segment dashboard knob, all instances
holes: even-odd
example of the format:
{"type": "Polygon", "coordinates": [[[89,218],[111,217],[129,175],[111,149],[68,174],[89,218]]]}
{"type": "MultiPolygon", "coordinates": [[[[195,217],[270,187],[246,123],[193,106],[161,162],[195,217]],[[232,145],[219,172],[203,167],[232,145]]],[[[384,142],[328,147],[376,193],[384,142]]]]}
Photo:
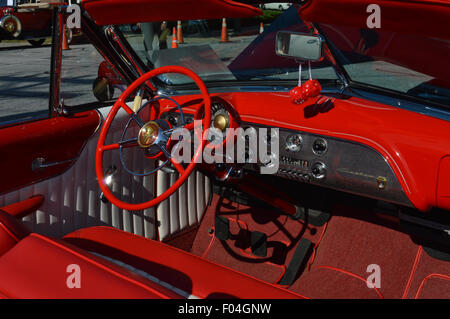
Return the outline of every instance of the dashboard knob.
{"type": "Polygon", "coordinates": [[[169,123],[173,126],[177,126],[178,124],[178,119],[176,115],[172,114],[171,113],[168,117],[168,119],[167,119],[169,123]]]}
{"type": "Polygon", "coordinates": [[[314,154],[319,155],[319,156],[323,154],[327,151],[327,143],[324,139],[320,138],[318,139],[316,139],[313,143],[312,149],[313,149],[314,154]]]}
{"type": "Polygon", "coordinates": [[[223,132],[229,127],[229,123],[230,121],[228,117],[226,115],[222,114],[219,114],[214,117],[213,124],[214,128],[215,128],[223,132]]]}
{"type": "Polygon", "coordinates": [[[318,162],[312,166],[312,171],[311,169],[312,176],[316,179],[322,179],[325,177],[326,173],[326,167],[324,163],[318,162]]]}

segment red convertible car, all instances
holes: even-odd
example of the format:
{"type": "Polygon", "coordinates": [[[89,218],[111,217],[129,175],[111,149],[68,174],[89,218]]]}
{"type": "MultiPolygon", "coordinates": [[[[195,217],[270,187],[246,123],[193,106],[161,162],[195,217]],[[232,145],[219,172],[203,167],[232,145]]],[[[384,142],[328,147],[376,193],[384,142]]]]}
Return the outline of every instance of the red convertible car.
{"type": "MultiPolygon", "coordinates": [[[[450,299],[450,69],[447,62],[450,51],[450,2],[442,0],[315,0],[297,1],[260,32],[261,1],[205,0],[188,1],[176,0],[82,0],[81,5],[82,32],[92,43],[62,52],[63,10],[54,10],[50,70],[19,75],[26,63],[0,73],[0,100],[7,113],[0,113],[0,173],[0,298],[124,298],[377,299],[450,299]],[[225,19],[221,33],[188,34],[176,48],[160,49],[158,31],[163,21],[225,19]],[[231,33],[231,19],[242,21],[242,29],[231,33]],[[129,32],[129,25],[140,24],[140,32],[129,32]],[[38,102],[45,106],[41,111],[33,108],[38,102]]],[[[0,49],[2,59],[14,59],[11,49],[0,49]]]]}

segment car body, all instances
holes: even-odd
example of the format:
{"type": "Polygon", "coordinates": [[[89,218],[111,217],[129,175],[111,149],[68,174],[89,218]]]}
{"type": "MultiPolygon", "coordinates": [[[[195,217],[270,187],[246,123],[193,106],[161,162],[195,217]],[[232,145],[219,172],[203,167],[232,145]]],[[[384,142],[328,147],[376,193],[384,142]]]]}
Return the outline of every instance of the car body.
{"type": "MultiPolygon", "coordinates": [[[[9,154],[0,161],[0,290],[5,297],[34,298],[230,298],[269,299],[304,298],[384,299],[450,298],[450,72],[447,66],[450,7],[445,1],[312,0],[293,4],[260,31],[258,1],[198,0],[195,11],[187,1],[134,0],[82,0],[81,8],[82,31],[92,44],[62,52],[62,12],[55,12],[49,92],[28,100],[48,102],[48,110],[1,117],[0,151],[9,154]],[[184,35],[184,43],[177,43],[173,34],[170,38],[175,47],[161,50],[155,45],[162,22],[207,20],[211,30],[184,35]],[[367,27],[368,7],[376,3],[381,7],[381,29],[367,27]],[[230,33],[231,18],[243,25],[242,31],[230,33]],[[129,30],[138,23],[139,30],[129,30]]],[[[42,78],[38,76],[22,95],[29,97],[42,78]]],[[[6,57],[12,49],[0,51],[6,57]]]]}
{"type": "Polygon", "coordinates": [[[12,1],[10,3],[7,1],[3,1],[1,9],[1,19],[5,20],[3,28],[1,29],[2,33],[2,39],[30,38],[34,39],[50,35],[51,31],[52,18],[52,7],[59,4],[57,3],[44,2],[40,3],[12,1]],[[9,24],[6,20],[10,20],[9,24]]]}
{"type": "Polygon", "coordinates": [[[286,3],[276,2],[274,3],[265,3],[261,5],[261,9],[276,10],[287,10],[290,6],[290,4],[286,3]]]}
{"type": "MultiPolygon", "coordinates": [[[[46,37],[51,37],[52,15],[53,8],[64,5],[64,2],[51,1],[17,0],[4,0],[0,5],[0,18],[1,22],[0,33],[0,40],[28,40],[34,46],[39,46],[43,44],[46,37]]],[[[76,29],[72,30],[68,29],[67,34],[69,44],[74,35],[79,36],[80,31],[76,29]]]]}

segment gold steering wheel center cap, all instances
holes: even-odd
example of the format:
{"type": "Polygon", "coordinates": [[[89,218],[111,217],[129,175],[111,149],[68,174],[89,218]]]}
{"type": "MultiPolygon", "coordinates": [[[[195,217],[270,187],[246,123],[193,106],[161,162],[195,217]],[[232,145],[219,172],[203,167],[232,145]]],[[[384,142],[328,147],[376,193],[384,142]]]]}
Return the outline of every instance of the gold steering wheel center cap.
{"type": "Polygon", "coordinates": [[[153,143],[157,140],[159,133],[159,125],[155,122],[151,121],[147,123],[140,129],[138,136],[138,144],[143,148],[147,148],[153,145],[153,143]]]}

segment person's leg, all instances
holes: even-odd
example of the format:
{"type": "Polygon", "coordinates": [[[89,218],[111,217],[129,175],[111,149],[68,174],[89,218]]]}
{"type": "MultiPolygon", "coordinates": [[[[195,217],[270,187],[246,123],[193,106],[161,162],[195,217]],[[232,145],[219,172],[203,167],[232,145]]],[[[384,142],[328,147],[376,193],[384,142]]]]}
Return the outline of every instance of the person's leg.
{"type": "Polygon", "coordinates": [[[153,24],[151,23],[146,23],[141,23],[141,28],[144,38],[144,44],[146,51],[150,51],[153,50],[153,39],[155,34],[154,31],[153,24]]]}

